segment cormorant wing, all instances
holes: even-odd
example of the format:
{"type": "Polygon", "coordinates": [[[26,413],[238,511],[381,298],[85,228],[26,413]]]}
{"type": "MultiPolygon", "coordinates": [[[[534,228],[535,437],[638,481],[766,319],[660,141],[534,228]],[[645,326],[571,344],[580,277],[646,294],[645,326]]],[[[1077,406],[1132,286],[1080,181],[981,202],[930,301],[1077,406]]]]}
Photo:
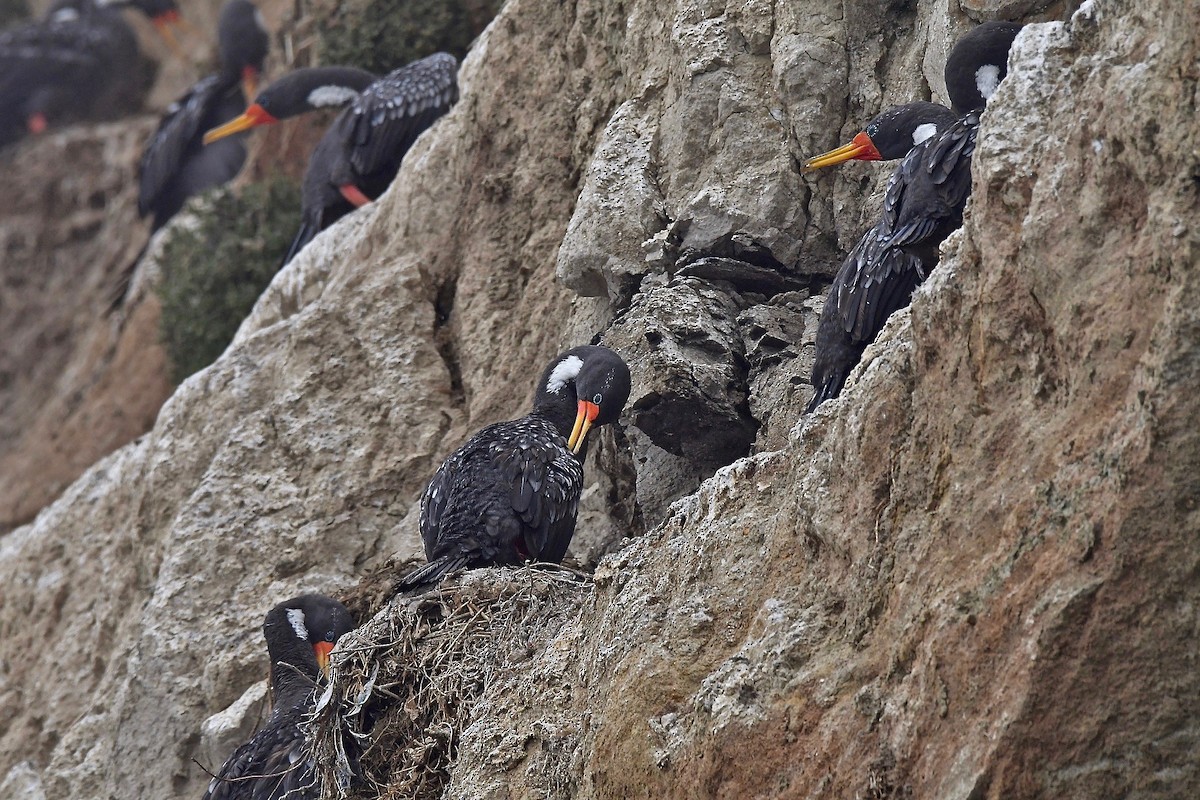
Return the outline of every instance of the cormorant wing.
{"type": "Polygon", "coordinates": [[[924,243],[940,231],[947,233],[961,225],[962,211],[971,190],[970,165],[976,142],[979,120],[977,114],[968,114],[942,133],[914,148],[904,159],[889,181],[885,196],[882,220],[888,230],[879,234],[888,247],[912,247],[924,243]]]}
{"type": "Polygon", "coordinates": [[[449,110],[458,97],[456,77],[457,63],[453,57],[441,52],[416,62],[393,72],[372,84],[357,97],[348,111],[350,163],[360,176],[370,175],[390,163],[399,161],[419,135],[449,110]]]}
{"type": "Polygon", "coordinates": [[[279,800],[286,797],[309,798],[319,796],[313,762],[303,734],[297,723],[310,708],[311,694],[298,703],[276,710],[271,719],[255,736],[235,750],[210,783],[204,800],[279,800]]]}
{"type": "Polygon", "coordinates": [[[104,44],[104,30],[86,27],[78,18],[63,22],[54,20],[32,23],[0,32],[0,102],[7,111],[13,94],[28,94],[38,87],[68,78],[79,73],[101,67],[97,54],[104,44]]]}
{"type": "Polygon", "coordinates": [[[921,261],[900,249],[886,246],[880,234],[887,229],[881,221],[864,234],[843,263],[831,288],[831,297],[835,296],[843,330],[857,342],[872,342],[890,315],[895,311],[908,305],[913,291],[925,277],[921,261]]]}
{"type": "Polygon", "coordinates": [[[168,182],[178,174],[186,153],[204,130],[204,118],[221,94],[228,89],[228,81],[214,74],[196,83],[178,100],[170,105],[144,150],[140,165],[138,212],[144,217],[152,211],[156,200],[168,182]]]}
{"type": "Polygon", "coordinates": [[[561,561],[573,531],[583,479],[582,467],[579,461],[565,449],[565,444],[557,434],[548,435],[546,430],[531,427],[527,430],[519,430],[507,441],[492,445],[493,460],[508,487],[511,506],[523,523],[525,546],[530,556],[549,561],[561,561]]]}

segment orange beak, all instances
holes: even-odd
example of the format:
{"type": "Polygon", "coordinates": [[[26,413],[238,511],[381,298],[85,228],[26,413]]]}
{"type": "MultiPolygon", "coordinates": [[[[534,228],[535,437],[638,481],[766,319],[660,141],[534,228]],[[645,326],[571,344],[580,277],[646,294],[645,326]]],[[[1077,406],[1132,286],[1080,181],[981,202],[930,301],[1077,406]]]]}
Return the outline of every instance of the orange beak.
{"type": "Polygon", "coordinates": [[[182,18],[177,10],[171,10],[158,15],[151,20],[161,37],[175,56],[182,61],[187,61],[186,55],[173,32],[172,25],[177,24],[182,24],[182,18]]]}
{"type": "Polygon", "coordinates": [[[881,156],[868,135],[864,132],[859,132],[850,143],[812,158],[804,164],[803,171],[808,172],[828,166],[832,166],[850,160],[881,160],[881,156]]]}
{"type": "Polygon", "coordinates": [[[592,425],[600,412],[600,408],[597,404],[581,399],[578,403],[577,415],[573,429],[568,442],[568,449],[574,454],[578,454],[592,425]]]}
{"type": "Polygon", "coordinates": [[[208,131],[203,138],[203,144],[208,144],[233,134],[241,132],[260,125],[272,124],[278,122],[276,118],[255,102],[243,114],[224,124],[208,131]]]}
{"type": "Polygon", "coordinates": [[[333,643],[321,641],[315,643],[313,647],[317,662],[321,670],[323,676],[328,677],[328,673],[330,660],[330,654],[334,647],[333,643]]]}

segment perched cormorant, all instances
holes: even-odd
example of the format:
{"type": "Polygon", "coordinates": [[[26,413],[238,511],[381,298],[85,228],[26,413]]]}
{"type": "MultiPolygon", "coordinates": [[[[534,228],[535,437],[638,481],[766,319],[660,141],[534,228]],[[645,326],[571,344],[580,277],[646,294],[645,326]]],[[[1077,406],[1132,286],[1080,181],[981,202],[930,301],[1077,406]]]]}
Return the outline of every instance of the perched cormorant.
{"type": "Polygon", "coordinates": [[[1007,51],[1021,26],[1010,23],[997,23],[979,27],[958,40],[947,61],[946,82],[954,108],[968,110],[962,115],[932,103],[912,103],[885,111],[849,144],[811,159],[804,168],[815,169],[851,160],[904,159],[888,181],[881,219],[867,231],[839,268],[818,324],[817,349],[812,378],[815,393],[805,413],[839,394],[848,375],[892,312],[908,305],[913,291],[938,262],[940,243],[962,224],[962,215],[971,190],[970,167],[979,127],[979,110],[1007,72],[1007,51]]]}
{"type": "Polygon", "coordinates": [[[436,582],[455,569],[499,564],[518,565],[530,560],[561,563],[573,536],[583,481],[582,463],[589,429],[617,420],[630,394],[631,380],[627,365],[616,352],[601,346],[580,346],[562,353],[549,364],[538,383],[532,412],[519,419],[486,426],[446,459],[429,484],[421,500],[420,528],[429,563],[406,576],[398,588],[407,589],[436,582]]]}
{"type": "Polygon", "coordinates": [[[143,217],[153,212],[153,230],[162,227],[182,206],[189,197],[231,180],[242,167],[247,153],[241,136],[228,138],[206,148],[202,143],[203,132],[237,117],[253,93],[269,47],[268,33],[257,9],[249,0],[228,0],[222,8],[218,24],[220,71],[199,81],[168,108],[157,129],[146,145],[141,161],[138,208],[143,217]]]}
{"type": "Polygon", "coordinates": [[[278,605],[267,614],[263,628],[271,661],[272,713],[266,724],[247,742],[236,749],[210,783],[204,800],[315,800],[321,795],[309,746],[300,724],[313,710],[318,679],[327,671],[330,652],[339,638],[356,627],[349,611],[339,602],[323,595],[311,594],[294,598],[278,605]]]}
{"type": "Polygon", "coordinates": [[[982,23],[959,38],[947,59],[944,74],[948,94],[954,111],[960,115],[983,109],[1000,83],[1007,74],[1008,55],[1012,44],[1024,24],[1012,22],[993,21],[982,23]]]}
{"type": "Polygon", "coordinates": [[[210,143],[230,134],[325,107],[348,106],[336,118],[311,155],[302,188],[302,224],[283,263],[290,261],[316,234],[357,207],[367,204],[384,192],[397,174],[403,157],[419,135],[449,110],[457,99],[456,60],[447,53],[436,53],[396,70],[381,79],[363,71],[337,67],[297,70],[266,87],[246,113],[204,136],[210,143]]]}
{"type": "Polygon", "coordinates": [[[179,19],[174,0],[115,0],[105,3],[94,0],[63,0],[51,6],[43,18],[0,32],[0,147],[29,133],[41,133],[51,124],[85,118],[110,116],[136,109],[148,84],[134,32],[118,10],[124,6],[137,8],[151,18],[164,36],[170,36],[169,24],[179,19]]]}

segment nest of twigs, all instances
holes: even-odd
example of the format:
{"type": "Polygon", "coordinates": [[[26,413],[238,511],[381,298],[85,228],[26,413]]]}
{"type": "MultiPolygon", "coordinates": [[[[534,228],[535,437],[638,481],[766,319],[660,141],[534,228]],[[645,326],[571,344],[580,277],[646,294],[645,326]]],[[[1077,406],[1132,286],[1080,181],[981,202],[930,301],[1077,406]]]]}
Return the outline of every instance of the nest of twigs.
{"type": "Polygon", "coordinates": [[[317,703],[310,730],[324,798],[374,798],[416,800],[441,797],[457,755],[459,735],[472,721],[474,703],[497,677],[516,667],[559,630],[590,585],[590,578],[567,568],[541,565],[522,568],[468,571],[421,595],[393,597],[370,621],[340,641],[333,660],[330,682],[317,703]]]}

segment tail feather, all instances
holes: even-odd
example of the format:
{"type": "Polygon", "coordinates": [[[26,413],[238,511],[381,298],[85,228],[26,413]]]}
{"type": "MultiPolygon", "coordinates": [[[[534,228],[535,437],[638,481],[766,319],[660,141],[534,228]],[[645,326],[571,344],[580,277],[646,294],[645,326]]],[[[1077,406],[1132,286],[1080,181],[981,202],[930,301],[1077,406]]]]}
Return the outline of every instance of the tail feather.
{"type": "Polygon", "coordinates": [[[843,388],[853,364],[837,369],[816,384],[816,392],[803,413],[810,414],[823,402],[837,397],[843,388]]]}
{"type": "Polygon", "coordinates": [[[316,235],[319,231],[319,226],[307,220],[303,220],[301,225],[288,251],[281,264],[281,268],[289,263],[316,235]]]}
{"type": "Polygon", "coordinates": [[[108,304],[104,316],[110,316],[124,305],[137,267],[149,248],[150,241],[148,238],[131,262],[124,268],[117,281],[110,291],[107,296],[108,304]]]}
{"type": "Polygon", "coordinates": [[[434,560],[414,570],[400,580],[396,587],[396,591],[409,591],[431,587],[443,579],[447,574],[468,566],[472,560],[469,555],[462,553],[452,553],[434,560]]]}

